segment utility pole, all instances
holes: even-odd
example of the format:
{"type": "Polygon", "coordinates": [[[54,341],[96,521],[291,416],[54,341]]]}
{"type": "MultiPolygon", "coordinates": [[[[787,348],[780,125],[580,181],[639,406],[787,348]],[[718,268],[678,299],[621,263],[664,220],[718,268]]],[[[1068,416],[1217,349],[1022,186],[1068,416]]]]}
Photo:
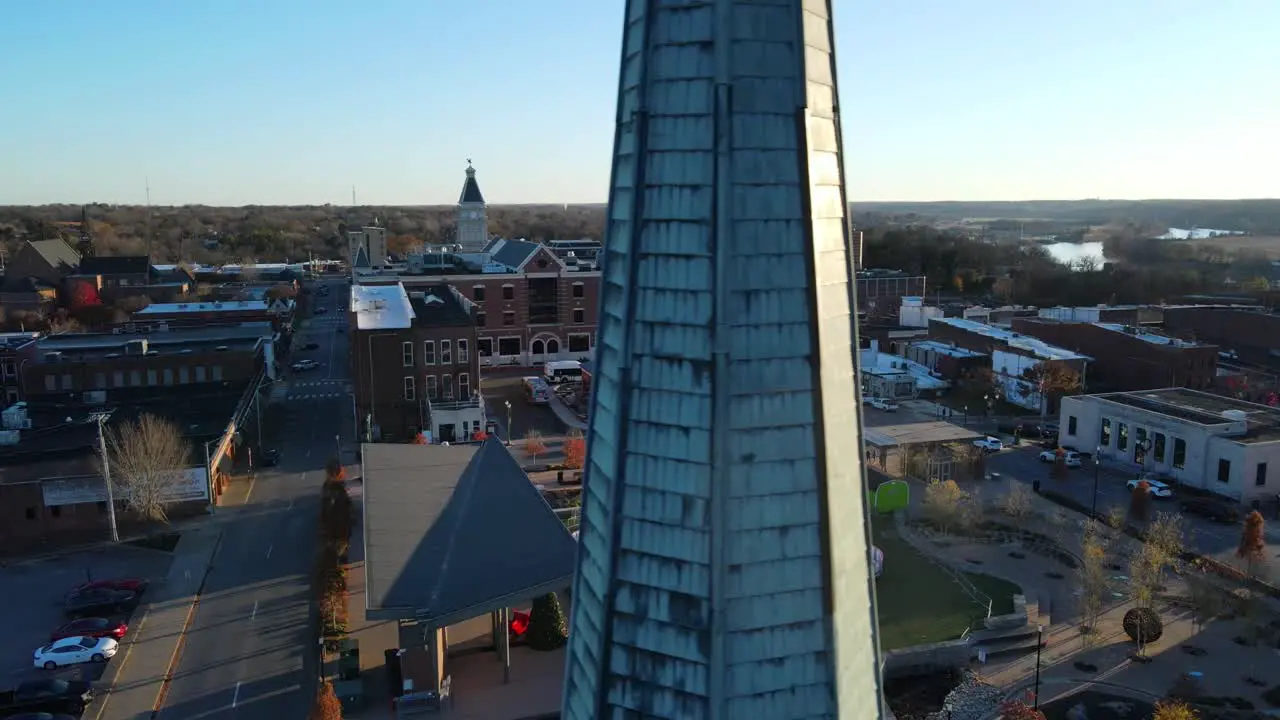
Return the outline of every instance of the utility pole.
{"type": "Polygon", "coordinates": [[[114,496],[104,429],[104,423],[110,416],[110,412],[96,413],[90,417],[97,422],[99,450],[101,454],[102,467],[106,490],[108,518],[110,531],[110,538],[113,543],[119,542],[119,536],[114,501],[114,496]]]}

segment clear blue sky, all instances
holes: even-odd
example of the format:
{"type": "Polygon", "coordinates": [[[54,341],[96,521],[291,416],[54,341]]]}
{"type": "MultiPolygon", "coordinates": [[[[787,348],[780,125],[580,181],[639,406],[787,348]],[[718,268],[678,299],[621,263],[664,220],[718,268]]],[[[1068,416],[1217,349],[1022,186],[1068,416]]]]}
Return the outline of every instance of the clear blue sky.
{"type": "MultiPolygon", "coordinates": [[[[489,202],[602,202],[606,199],[622,12],[622,0],[10,0],[3,9],[4,46],[0,61],[0,204],[59,202],[143,202],[146,177],[155,204],[350,203],[353,183],[361,203],[444,204],[456,201],[467,157],[473,157],[489,202]]],[[[1280,0],[836,0],[835,7],[850,200],[880,200],[1280,196],[1280,0]]]]}

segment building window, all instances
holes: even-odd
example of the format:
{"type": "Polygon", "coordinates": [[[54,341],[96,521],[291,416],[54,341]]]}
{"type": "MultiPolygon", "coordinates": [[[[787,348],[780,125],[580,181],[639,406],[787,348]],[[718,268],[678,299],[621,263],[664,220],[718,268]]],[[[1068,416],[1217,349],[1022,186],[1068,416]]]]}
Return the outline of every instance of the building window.
{"type": "Polygon", "coordinates": [[[514,299],[514,285],[510,284],[504,284],[502,288],[503,299],[509,301],[514,299]]]}
{"type": "Polygon", "coordinates": [[[585,313],[584,309],[579,308],[575,308],[572,312],[572,318],[574,324],[584,324],[585,320],[585,313]]]}
{"type": "Polygon", "coordinates": [[[99,372],[94,374],[94,389],[104,389],[107,387],[106,382],[106,377],[105,373],[99,372]]]}
{"type": "Polygon", "coordinates": [[[574,282],[572,286],[572,298],[583,298],[585,295],[584,287],[584,283],[580,282],[574,282]]]}
{"type": "Polygon", "coordinates": [[[1220,458],[1218,461],[1217,472],[1217,481],[1221,483],[1230,483],[1231,463],[1229,460],[1220,458]]]}
{"type": "Polygon", "coordinates": [[[1184,439],[1174,437],[1174,444],[1172,466],[1176,469],[1182,469],[1185,467],[1186,455],[1186,443],[1184,439]]]}
{"type": "Polygon", "coordinates": [[[189,368],[184,366],[179,368],[178,382],[181,384],[188,384],[190,381],[190,375],[189,368]]]}
{"type": "Polygon", "coordinates": [[[452,355],[451,340],[439,340],[440,350],[440,365],[452,365],[452,355]]]}
{"type": "Polygon", "coordinates": [[[1125,451],[1128,446],[1128,426],[1124,423],[1117,423],[1117,442],[1116,446],[1119,451],[1125,451]]]}
{"type": "Polygon", "coordinates": [[[218,382],[223,380],[223,370],[222,366],[212,366],[212,381],[218,382]]]}
{"type": "Polygon", "coordinates": [[[49,392],[55,392],[57,389],[57,377],[51,374],[46,374],[44,378],[45,380],[45,390],[49,392]]]}
{"type": "Polygon", "coordinates": [[[206,375],[207,373],[206,368],[202,366],[197,366],[195,369],[195,378],[197,383],[205,382],[207,379],[206,375]]]}
{"type": "Polygon", "coordinates": [[[113,387],[120,388],[125,387],[124,375],[123,371],[113,371],[113,387]]]}
{"type": "Polygon", "coordinates": [[[1077,432],[1077,420],[1076,416],[1068,416],[1068,421],[1067,434],[1070,436],[1075,436],[1077,432]]]}
{"type": "Polygon", "coordinates": [[[172,368],[165,368],[163,371],[163,385],[170,386],[174,384],[174,373],[172,368]]]}
{"type": "Polygon", "coordinates": [[[1255,483],[1256,486],[1264,486],[1266,483],[1267,463],[1263,462],[1256,465],[1255,483]]]}
{"type": "Polygon", "coordinates": [[[484,312],[477,312],[475,315],[475,325],[478,327],[487,327],[487,314],[484,312]]]}
{"type": "Polygon", "coordinates": [[[503,326],[514,326],[515,322],[515,315],[514,311],[503,311],[503,326]]]}
{"type": "Polygon", "coordinates": [[[457,339],[457,364],[465,364],[469,363],[469,344],[467,340],[463,339],[457,339]]]}
{"type": "Polygon", "coordinates": [[[1109,447],[1111,444],[1111,420],[1108,418],[1103,418],[1102,421],[1099,442],[1102,447],[1109,447]]]}
{"type": "Polygon", "coordinates": [[[505,337],[498,340],[498,355],[503,356],[515,356],[521,354],[522,344],[521,338],[517,337],[505,337]]]}
{"type": "Polygon", "coordinates": [[[414,377],[410,376],[405,376],[403,379],[403,393],[405,401],[414,401],[416,398],[416,390],[414,377]]]}
{"type": "Polygon", "coordinates": [[[1135,428],[1134,461],[1139,464],[1144,464],[1147,450],[1146,441],[1147,443],[1147,432],[1145,428],[1135,428]]]}
{"type": "Polygon", "coordinates": [[[414,363],[414,357],[413,342],[402,342],[402,367],[413,367],[414,363]]]}
{"type": "Polygon", "coordinates": [[[16,366],[15,362],[11,360],[8,360],[3,362],[3,373],[5,377],[12,377],[16,376],[16,366]]]}
{"type": "Polygon", "coordinates": [[[459,373],[457,377],[458,393],[459,400],[468,400],[471,396],[471,391],[469,381],[469,374],[465,373],[459,373]]]}
{"type": "Polygon", "coordinates": [[[436,401],[438,398],[438,394],[437,377],[434,375],[425,376],[427,397],[429,401],[436,401]]]}
{"type": "Polygon", "coordinates": [[[442,391],[444,400],[448,401],[453,399],[453,388],[452,375],[446,374],[441,376],[442,391]]]}
{"type": "Polygon", "coordinates": [[[481,285],[477,285],[472,288],[473,292],[472,297],[473,301],[478,302],[485,302],[485,287],[481,285]]]}
{"type": "Polygon", "coordinates": [[[490,357],[493,353],[493,343],[492,338],[478,338],[477,343],[477,350],[479,357],[490,357]]]}
{"type": "Polygon", "coordinates": [[[135,370],[131,371],[130,370],[129,383],[131,387],[140,387],[142,384],[142,376],[141,371],[135,370]]]}
{"type": "Polygon", "coordinates": [[[61,387],[63,391],[69,391],[73,390],[73,382],[72,375],[68,374],[63,374],[61,377],[61,387]]]}
{"type": "Polygon", "coordinates": [[[11,405],[19,401],[19,393],[17,388],[5,388],[5,392],[6,406],[11,405]]]}
{"type": "Polygon", "coordinates": [[[158,374],[157,370],[153,369],[149,369],[146,371],[147,385],[150,386],[154,386],[158,385],[158,374]]]}
{"type": "Polygon", "coordinates": [[[589,351],[590,347],[590,335],[583,333],[571,333],[567,335],[568,345],[568,351],[571,353],[583,353],[589,351]]]}
{"type": "Polygon", "coordinates": [[[432,340],[423,341],[423,365],[434,365],[436,361],[435,350],[435,342],[432,340]]]}
{"type": "Polygon", "coordinates": [[[1162,463],[1165,461],[1166,444],[1166,436],[1162,433],[1153,433],[1153,453],[1155,462],[1162,463]]]}

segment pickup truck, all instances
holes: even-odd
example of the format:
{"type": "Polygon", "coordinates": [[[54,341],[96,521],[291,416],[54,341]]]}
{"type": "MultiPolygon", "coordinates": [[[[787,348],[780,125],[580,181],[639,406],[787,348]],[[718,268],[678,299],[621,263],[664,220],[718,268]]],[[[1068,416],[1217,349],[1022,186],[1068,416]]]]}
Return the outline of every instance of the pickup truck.
{"type": "Polygon", "coordinates": [[[0,717],[6,717],[23,712],[39,712],[80,714],[92,701],[94,697],[90,682],[72,681],[56,678],[48,678],[21,682],[15,689],[0,691],[0,717]]]}

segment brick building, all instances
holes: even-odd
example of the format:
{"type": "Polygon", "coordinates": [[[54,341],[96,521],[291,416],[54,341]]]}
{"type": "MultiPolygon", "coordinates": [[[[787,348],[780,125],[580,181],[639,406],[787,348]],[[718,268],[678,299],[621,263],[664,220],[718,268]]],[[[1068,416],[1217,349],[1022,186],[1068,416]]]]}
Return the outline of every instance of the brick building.
{"type": "Polygon", "coordinates": [[[266,322],[271,323],[276,330],[283,330],[291,324],[293,312],[293,300],[283,299],[273,300],[266,299],[204,302],[155,303],[133,313],[132,317],[135,322],[166,322],[171,326],[203,326],[266,322]]]}
{"type": "Polygon", "coordinates": [[[1090,356],[1090,388],[1104,387],[1113,391],[1143,390],[1170,387],[1185,387],[1195,389],[1207,389],[1213,384],[1217,370],[1218,347],[1160,335],[1136,326],[1102,322],[1066,322],[1040,318],[1018,318],[1011,323],[1014,331],[1090,356]]]}
{"type": "Polygon", "coordinates": [[[41,336],[38,332],[13,332],[11,333],[0,333],[0,408],[7,407],[23,400],[21,374],[26,358],[22,350],[41,336]]]}
{"type": "Polygon", "coordinates": [[[936,341],[913,342],[906,347],[904,355],[907,359],[915,362],[949,380],[958,380],[977,376],[983,369],[991,367],[989,355],[952,344],[936,341]]]}
{"type": "Polygon", "coordinates": [[[1164,309],[1163,318],[1164,329],[1168,334],[1219,346],[1225,351],[1233,351],[1243,360],[1261,363],[1276,363],[1276,352],[1280,350],[1280,315],[1263,311],[1226,306],[1169,306],[1164,309]]]}
{"type": "Polygon", "coordinates": [[[351,287],[350,319],[351,337],[351,362],[354,390],[354,410],[361,436],[378,440],[406,440],[423,431],[429,432],[431,440],[453,442],[466,439],[485,427],[485,410],[480,391],[478,337],[473,304],[455,287],[437,281],[434,285],[418,285],[410,289],[403,284],[356,284],[351,287]]]}

